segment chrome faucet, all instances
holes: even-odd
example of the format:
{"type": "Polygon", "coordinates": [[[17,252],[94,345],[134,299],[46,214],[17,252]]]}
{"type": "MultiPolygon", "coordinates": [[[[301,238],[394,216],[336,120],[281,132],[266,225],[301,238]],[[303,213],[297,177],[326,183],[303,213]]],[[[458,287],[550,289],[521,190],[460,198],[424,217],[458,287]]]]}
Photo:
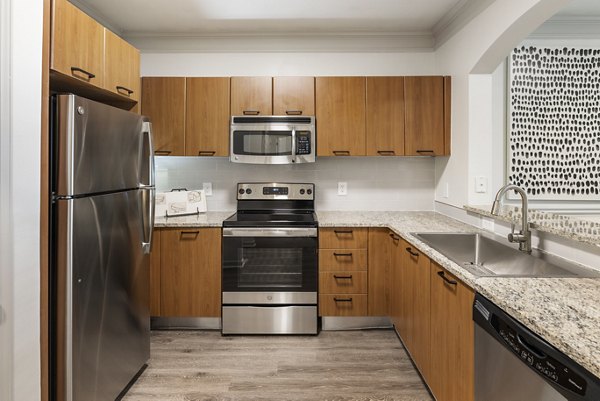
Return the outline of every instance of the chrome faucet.
{"type": "Polygon", "coordinates": [[[521,188],[515,185],[510,184],[504,186],[497,192],[491,211],[492,215],[497,216],[500,212],[501,200],[505,193],[511,190],[513,190],[521,196],[522,206],[521,204],[522,216],[522,227],[520,233],[515,233],[515,226],[513,223],[511,232],[508,236],[508,241],[512,243],[519,243],[519,250],[524,252],[531,253],[532,249],[531,242],[531,232],[529,228],[528,215],[528,200],[526,192],[521,188]]]}

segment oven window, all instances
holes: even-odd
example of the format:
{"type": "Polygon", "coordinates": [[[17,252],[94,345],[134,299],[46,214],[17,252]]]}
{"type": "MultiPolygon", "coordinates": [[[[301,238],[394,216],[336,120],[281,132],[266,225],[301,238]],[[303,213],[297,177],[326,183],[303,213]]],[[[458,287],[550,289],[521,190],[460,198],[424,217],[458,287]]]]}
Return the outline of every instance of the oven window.
{"type": "Polygon", "coordinates": [[[303,284],[302,273],[302,266],[303,252],[301,248],[240,248],[238,251],[238,259],[241,263],[238,276],[238,288],[301,288],[303,284]]]}
{"type": "Polygon", "coordinates": [[[234,154],[241,155],[272,156],[288,156],[292,154],[292,131],[234,131],[233,142],[234,154]]]}

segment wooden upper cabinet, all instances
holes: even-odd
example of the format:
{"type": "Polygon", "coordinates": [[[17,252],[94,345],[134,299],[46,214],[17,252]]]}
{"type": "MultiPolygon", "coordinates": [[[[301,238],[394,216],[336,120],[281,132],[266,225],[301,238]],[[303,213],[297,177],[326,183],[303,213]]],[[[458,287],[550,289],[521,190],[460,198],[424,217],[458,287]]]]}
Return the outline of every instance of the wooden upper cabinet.
{"type": "Polygon", "coordinates": [[[438,76],[422,76],[420,77],[405,77],[405,83],[404,92],[406,108],[405,121],[405,154],[409,156],[428,156],[445,155],[447,150],[445,143],[446,139],[445,128],[447,126],[445,116],[445,88],[444,77],[438,76]]]}
{"type": "Polygon", "coordinates": [[[185,153],[185,105],[186,79],[178,77],[144,77],[142,80],[142,114],[149,117],[152,125],[155,155],[183,156],[185,153]]]}
{"type": "Polygon", "coordinates": [[[317,156],[364,156],[366,152],[365,117],[366,77],[317,77],[315,87],[316,99],[317,147],[317,156]]]}
{"type": "Polygon", "coordinates": [[[186,99],[185,156],[227,156],[229,152],[230,78],[187,78],[186,87],[186,99]]]}
{"type": "Polygon", "coordinates": [[[315,86],[314,77],[273,77],[273,115],[296,115],[313,116],[315,112],[315,86]]]}
{"type": "Polygon", "coordinates": [[[440,266],[433,262],[430,267],[431,281],[431,365],[432,369],[427,381],[436,399],[440,401],[474,401],[474,323],[472,319],[472,308],[474,300],[474,291],[462,283],[440,266]]]}
{"type": "Polygon", "coordinates": [[[173,317],[219,317],[221,309],[221,230],[217,228],[191,228],[189,229],[163,229],[161,233],[161,294],[160,307],[162,316],[173,317]]]}
{"type": "Polygon", "coordinates": [[[105,80],[104,85],[105,89],[137,101],[140,99],[140,55],[137,49],[109,30],[105,28],[105,80]]]}
{"type": "Polygon", "coordinates": [[[231,77],[231,115],[237,116],[242,115],[272,115],[272,77],[231,77]]]}
{"type": "Polygon", "coordinates": [[[366,124],[367,156],[404,156],[405,126],[404,77],[368,77],[366,93],[366,124]]]}
{"type": "Polygon", "coordinates": [[[56,71],[76,78],[102,88],[104,84],[104,27],[66,0],[53,0],[53,6],[51,68],[56,71]]]}

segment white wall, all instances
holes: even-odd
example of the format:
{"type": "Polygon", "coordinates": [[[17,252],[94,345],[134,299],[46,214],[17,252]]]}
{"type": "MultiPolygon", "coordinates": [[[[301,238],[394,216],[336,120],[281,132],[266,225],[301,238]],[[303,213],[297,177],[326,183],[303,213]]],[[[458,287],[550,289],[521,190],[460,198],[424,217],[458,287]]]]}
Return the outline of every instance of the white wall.
{"type": "Polygon", "coordinates": [[[141,76],[302,76],[405,75],[434,75],[434,52],[396,53],[283,53],[270,52],[272,53],[141,53],[141,76]]]}
{"type": "Polygon", "coordinates": [[[40,304],[39,259],[40,145],[41,83],[43,0],[3,0],[0,4],[1,57],[0,66],[0,233],[0,397],[1,401],[40,400],[40,304]]]}
{"type": "Polygon", "coordinates": [[[201,189],[203,183],[211,182],[213,187],[213,196],[207,197],[208,209],[214,211],[230,211],[236,209],[236,182],[266,182],[271,181],[290,182],[310,182],[316,184],[316,210],[375,210],[379,211],[412,210],[433,210],[434,162],[432,158],[352,157],[336,158],[330,157],[318,158],[316,163],[296,165],[251,165],[230,163],[228,158],[166,157],[156,157],[156,178],[158,191],[168,191],[174,188],[201,189]],[[339,181],[348,182],[348,194],[344,196],[337,196],[337,185],[339,181]]]}
{"type": "Polygon", "coordinates": [[[493,197],[494,188],[488,188],[488,193],[483,195],[475,193],[475,176],[484,174],[488,179],[488,183],[496,184],[498,175],[494,171],[494,149],[492,140],[494,133],[494,115],[493,108],[495,89],[493,74],[513,47],[548,18],[571,0],[505,0],[495,2],[470,22],[460,31],[437,50],[435,55],[438,72],[451,75],[453,79],[452,108],[452,156],[448,159],[436,159],[436,201],[460,207],[469,203],[488,203],[493,197]],[[449,186],[449,197],[445,196],[449,186]]]}

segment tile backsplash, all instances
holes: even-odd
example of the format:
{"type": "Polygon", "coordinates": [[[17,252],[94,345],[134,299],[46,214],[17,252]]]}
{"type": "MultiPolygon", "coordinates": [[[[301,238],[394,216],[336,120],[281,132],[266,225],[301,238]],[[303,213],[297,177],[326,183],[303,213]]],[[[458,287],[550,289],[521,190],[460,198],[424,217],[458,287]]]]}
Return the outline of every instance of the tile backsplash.
{"type": "Polygon", "coordinates": [[[227,211],[236,209],[236,183],[241,182],[308,182],[316,184],[316,210],[371,210],[375,211],[426,210],[434,210],[435,166],[433,157],[368,157],[318,158],[316,163],[293,165],[259,165],[231,163],[228,158],[168,157],[156,157],[156,183],[158,192],[168,191],[174,188],[202,189],[204,183],[212,183],[213,195],[207,197],[208,211],[227,211]],[[348,194],[344,196],[337,196],[337,184],[341,181],[348,183],[348,194]]]}

